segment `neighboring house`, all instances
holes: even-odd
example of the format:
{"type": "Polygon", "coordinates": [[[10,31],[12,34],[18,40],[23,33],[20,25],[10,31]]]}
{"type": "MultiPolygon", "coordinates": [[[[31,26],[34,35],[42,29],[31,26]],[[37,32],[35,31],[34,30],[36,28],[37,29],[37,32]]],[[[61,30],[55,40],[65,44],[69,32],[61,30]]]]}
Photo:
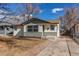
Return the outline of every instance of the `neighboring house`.
{"type": "Polygon", "coordinates": [[[76,42],[79,43],[79,22],[78,22],[73,26],[72,31],[73,29],[73,37],[76,42]]]}
{"type": "MultiPolygon", "coordinates": [[[[18,25],[24,22],[25,20],[25,18],[23,16],[17,15],[19,16],[8,16],[1,18],[0,19],[0,35],[13,35],[14,31],[14,26],[17,25],[18,25]]],[[[28,19],[26,19],[26,20],[27,20],[28,19]]]]}
{"type": "Polygon", "coordinates": [[[2,21],[0,21],[0,35],[9,35],[9,33],[13,32],[13,28],[11,23],[6,22],[2,21]]]}
{"type": "Polygon", "coordinates": [[[60,36],[59,25],[59,20],[55,20],[47,21],[35,18],[33,18],[27,21],[22,23],[22,24],[15,26],[14,33],[13,35],[16,36],[22,36],[35,37],[49,36],[58,36],[59,37],[60,36]]]}

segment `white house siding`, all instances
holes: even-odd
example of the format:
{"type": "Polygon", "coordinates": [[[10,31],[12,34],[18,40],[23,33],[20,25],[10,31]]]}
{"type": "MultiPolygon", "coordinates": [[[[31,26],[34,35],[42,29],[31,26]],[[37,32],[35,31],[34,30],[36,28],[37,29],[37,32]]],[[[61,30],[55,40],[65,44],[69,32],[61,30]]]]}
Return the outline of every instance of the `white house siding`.
{"type": "Polygon", "coordinates": [[[24,32],[27,32],[27,25],[24,25],[24,32]]]}
{"type": "Polygon", "coordinates": [[[43,27],[44,26],[40,25],[38,27],[38,32],[43,32],[43,27]]]}

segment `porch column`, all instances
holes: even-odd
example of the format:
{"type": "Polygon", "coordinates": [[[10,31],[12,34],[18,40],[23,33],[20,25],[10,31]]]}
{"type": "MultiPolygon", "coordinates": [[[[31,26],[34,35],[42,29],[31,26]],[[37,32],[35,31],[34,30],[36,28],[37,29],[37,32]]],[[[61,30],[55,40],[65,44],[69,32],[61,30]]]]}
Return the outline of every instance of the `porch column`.
{"type": "Polygon", "coordinates": [[[27,25],[22,26],[24,27],[23,30],[24,36],[26,36],[26,34],[25,34],[27,31],[27,25]]]}
{"type": "Polygon", "coordinates": [[[57,37],[61,36],[60,35],[60,27],[58,23],[57,25],[57,37]]]}
{"type": "Polygon", "coordinates": [[[42,38],[44,34],[43,30],[44,30],[43,25],[42,24],[42,38]]]}
{"type": "Polygon", "coordinates": [[[41,37],[43,37],[43,25],[39,25],[38,32],[41,32],[41,37]]]}

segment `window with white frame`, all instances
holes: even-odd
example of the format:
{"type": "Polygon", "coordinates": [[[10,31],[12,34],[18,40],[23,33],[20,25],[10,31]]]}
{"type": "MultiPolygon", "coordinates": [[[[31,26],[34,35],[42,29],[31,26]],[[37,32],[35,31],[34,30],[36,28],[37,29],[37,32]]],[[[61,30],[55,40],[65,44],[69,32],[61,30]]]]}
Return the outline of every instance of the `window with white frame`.
{"type": "Polygon", "coordinates": [[[38,25],[29,25],[27,28],[28,32],[38,32],[38,25]]]}

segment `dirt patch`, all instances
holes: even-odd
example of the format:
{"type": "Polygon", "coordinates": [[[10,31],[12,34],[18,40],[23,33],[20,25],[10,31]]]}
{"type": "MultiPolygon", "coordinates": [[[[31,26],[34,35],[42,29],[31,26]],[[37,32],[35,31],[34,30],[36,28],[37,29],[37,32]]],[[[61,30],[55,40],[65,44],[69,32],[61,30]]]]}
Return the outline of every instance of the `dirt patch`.
{"type": "Polygon", "coordinates": [[[28,50],[32,49],[36,46],[40,44],[45,42],[47,40],[42,40],[39,38],[35,38],[31,39],[33,38],[29,39],[31,38],[19,37],[21,38],[11,37],[6,38],[4,37],[0,37],[0,55],[24,55],[25,52],[28,52],[28,50]],[[10,44],[10,48],[9,46],[10,44]],[[8,43],[7,44],[7,42],[8,42],[8,43]],[[14,42],[14,43],[13,44],[13,42],[14,42]],[[9,45],[8,46],[8,44],[9,44],[9,45]]]}

